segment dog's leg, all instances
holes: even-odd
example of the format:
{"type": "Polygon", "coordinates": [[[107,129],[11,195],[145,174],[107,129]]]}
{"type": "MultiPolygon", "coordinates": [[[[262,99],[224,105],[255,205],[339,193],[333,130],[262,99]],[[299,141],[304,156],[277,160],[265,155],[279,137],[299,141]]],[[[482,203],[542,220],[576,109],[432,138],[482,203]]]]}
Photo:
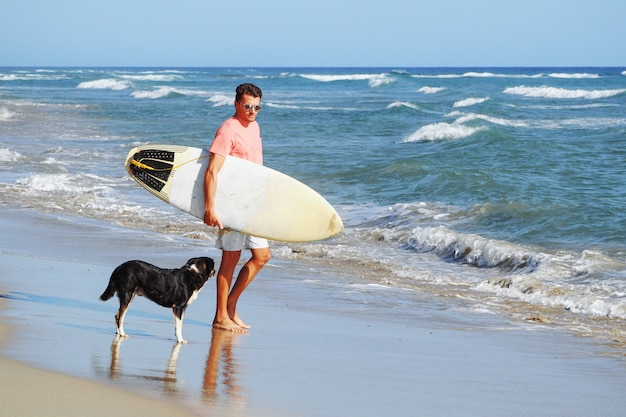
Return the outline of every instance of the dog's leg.
{"type": "Polygon", "coordinates": [[[128,301],[126,302],[120,297],[120,307],[118,311],[115,316],[116,322],[116,333],[121,337],[127,337],[129,336],[125,333],[123,325],[125,316],[131,303],[134,298],[135,294],[133,293],[128,301]]]}
{"type": "Polygon", "coordinates": [[[183,339],[182,334],[182,330],[184,314],[186,306],[177,306],[173,308],[173,313],[175,328],[175,335],[178,343],[187,343],[187,341],[183,339]]]}
{"type": "Polygon", "coordinates": [[[120,306],[120,308],[116,314],[115,316],[116,322],[116,334],[121,337],[127,337],[127,335],[124,330],[123,325],[124,319],[127,309],[127,305],[123,306],[120,306]]]}

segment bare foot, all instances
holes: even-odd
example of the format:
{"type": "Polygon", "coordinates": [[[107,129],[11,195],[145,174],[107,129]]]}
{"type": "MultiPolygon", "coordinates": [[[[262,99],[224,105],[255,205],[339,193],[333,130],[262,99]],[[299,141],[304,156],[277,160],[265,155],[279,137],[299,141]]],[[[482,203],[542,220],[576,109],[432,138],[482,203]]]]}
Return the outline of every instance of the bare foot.
{"type": "Polygon", "coordinates": [[[227,320],[229,321],[214,321],[213,324],[213,328],[215,329],[229,331],[235,333],[243,333],[247,332],[247,329],[240,326],[232,320],[227,320]]]}
{"type": "Polygon", "coordinates": [[[243,322],[237,313],[235,313],[235,315],[232,320],[233,320],[234,323],[241,327],[245,329],[250,329],[250,326],[243,322]]]}

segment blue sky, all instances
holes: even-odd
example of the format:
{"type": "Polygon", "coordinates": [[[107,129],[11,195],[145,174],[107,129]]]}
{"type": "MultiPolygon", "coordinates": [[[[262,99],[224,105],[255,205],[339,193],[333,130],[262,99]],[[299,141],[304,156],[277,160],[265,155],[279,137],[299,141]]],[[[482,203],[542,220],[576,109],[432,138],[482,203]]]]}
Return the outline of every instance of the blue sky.
{"type": "Polygon", "coordinates": [[[10,0],[3,3],[0,14],[0,66],[219,66],[256,67],[263,66],[382,67],[485,66],[626,66],[626,0],[429,0],[319,0],[303,2],[298,0],[176,0],[10,0]]]}

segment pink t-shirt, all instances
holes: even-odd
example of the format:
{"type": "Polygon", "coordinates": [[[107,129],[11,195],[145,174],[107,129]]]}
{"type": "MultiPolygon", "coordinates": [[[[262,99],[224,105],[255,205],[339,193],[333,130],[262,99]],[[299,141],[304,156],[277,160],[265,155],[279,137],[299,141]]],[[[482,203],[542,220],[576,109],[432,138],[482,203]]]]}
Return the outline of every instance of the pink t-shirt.
{"type": "Polygon", "coordinates": [[[231,117],[222,124],[216,133],[212,144],[209,150],[211,152],[223,156],[231,155],[254,162],[259,164],[263,164],[262,148],[262,140],[260,134],[260,127],[256,121],[249,124],[248,127],[244,127],[237,118],[231,117]]]}

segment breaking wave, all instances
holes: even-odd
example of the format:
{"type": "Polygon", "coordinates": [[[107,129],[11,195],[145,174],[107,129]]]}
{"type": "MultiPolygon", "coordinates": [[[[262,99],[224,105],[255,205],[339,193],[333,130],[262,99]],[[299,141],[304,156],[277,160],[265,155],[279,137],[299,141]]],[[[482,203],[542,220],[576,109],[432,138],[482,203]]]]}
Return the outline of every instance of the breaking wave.
{"type": "Polygon", "coordinates": [[[118,90],[122,90],[133,87],[132,83],[128,81],[113,79],[102,79],[98,80],[82,82],[76,86],[80,89],[103,89],[118,90]]]}
{"type": "Polygon", "coordinates": [[[626,89],[596,90],[584,90],[582,89],[572,90],[561,88],[545,86],[537,87],[517,86],[519,87],[514,87],[506,88],[503,92],[507,94],[520,95],[528,97],[537,98],[575,99],[600,99],[614,96],[625,93],[626,89]]]}

